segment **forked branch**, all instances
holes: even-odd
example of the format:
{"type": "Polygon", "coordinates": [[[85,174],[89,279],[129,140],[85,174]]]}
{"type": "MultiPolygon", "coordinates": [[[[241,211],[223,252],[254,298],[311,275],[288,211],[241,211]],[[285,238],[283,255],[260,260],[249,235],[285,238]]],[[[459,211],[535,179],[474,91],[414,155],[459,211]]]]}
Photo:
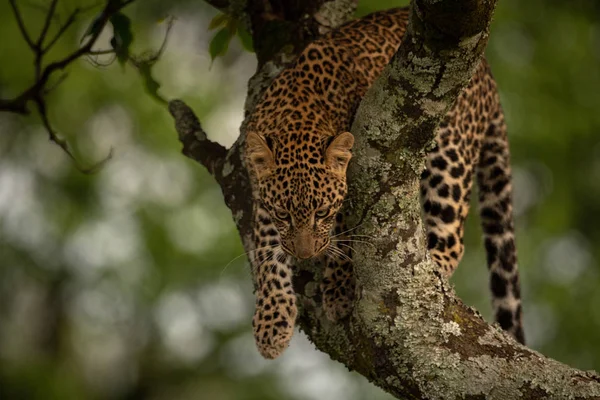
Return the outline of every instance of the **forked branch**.
{"type": "MultiPolygon", "coordinates": [[[[33,84],[18,95],[12,99],[0,99],[0,111],[5,111],[18,112],[22,114],[28,114],[27,103],[36,99],[43,91],[51,76],[56,72],[64,69],[74,61],[85,55],[89,54],[95,43],[112,16],[128,5],[136,0],[107,0],[107,3],[95,20],[96,28],[92,34],[85,40],[85,44],[70,54],[57,61],[51,62],[38,72],[36,72],[36,78],[33,84]]],[[[55,7],[54,7],[57,0],[53,0],[49,9],[44,27],[35,43],[31,39],[24,24],[20,11],[17,7],[15,0],[9,0],[22,34],[25,40],[33,51],[36,58],[42,66],[43,57],[54,43],[62,36],[73,23],[80,11],[76,9],[63,26],[62,26],[46,48],[42,48],[55,7]]]]}
{"type": "Polygon", "coordinates": [[[70,150],[66,141],[58,137],[49,120],[46,109],[45,97],[50,91],[64,80],[67,75],[63,74],[53,85],[49,85],[50,78],[57,72],[65,69],[73,62],[84,56],[94,54],[92,49],[100,35],[112,16],[136,0],[107,0],[105,6],[95,20],[93,31],[88,37],[84,38],[85,42],[81,47],[61,59],[52,62],[44,66],[44,58],[50,50],[76,21],[82,10],[77,8],[70,14],[65,23],[60,26],[54,36],[46,43],[47,36],[54,17],[58,0],[52,0],[47,11],[45,20],[39,35],[34,42],[25,25],[24,20],[15,0],[9,0],[16,21],[22,36],[34,55],[34,82],[13,99],[0,99],[0,111],[10,112],[24,115],[29,113],[28,103],[33,102],[42,122],[48,133],[50,140],[63,149],[81,172],[88,173],[94,172],[110,159],[112,155],[112,150],[105,158],[89,167],[81,167],[70,150]]]}

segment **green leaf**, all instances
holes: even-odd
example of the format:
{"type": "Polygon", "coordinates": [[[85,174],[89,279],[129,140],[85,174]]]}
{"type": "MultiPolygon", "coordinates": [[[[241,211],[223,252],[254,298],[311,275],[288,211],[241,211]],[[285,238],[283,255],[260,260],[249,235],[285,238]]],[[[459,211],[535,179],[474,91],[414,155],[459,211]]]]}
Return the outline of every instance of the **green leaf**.
{"type": "Polygon", "coordinates": [[[129,47],[133,40],[133,35],[131,29],[131,22],[129,18],[121,13],[116,13],[109,19],[113,27],[113,37],[110,42],[114,50],[118,60],[123,67],[129,58],[129,47]]]}
{"type": "Polygon", "coordinates": [[[236,19],[231,18],[227,21],[226,28],[229,30],[232,37],[237,33],[239,23],[238,22],[236,19]]]}
{"type": "Polygon", "coordinates": [[[208,31],[214,30],[221,27],[226,25],[230,17],[226,14],[220,14],[216,16],[210,21],[208,28],[208,31]]]}
{"type": "Polygon", "coordinates": [[[254,52],[255,51],[253,45],[253,39],[251,35],[247,30],[242,27],[239,27],[237,34],[239,40],[244,49],[250,52],[254,52]]]}
{"type": "Polygon", "coordinates": [[[152,63],[141,63],[136,65],[143,80],[145,90],[148,94],[161,103],[167,104],[167,102],[162,96],[158,94],[158,89],[160,88],[160,84],[153,78],[152,73],[152,63]]]}
{"type": "Polygon", "coordinates": [[[226,53],[230,42],[234,34],[227,28],[222,28],[213,38],[210,43],[209,48],[209,52],[211,57],[211,61],[214,61],[217,57],[222,56],[226,53]]]}

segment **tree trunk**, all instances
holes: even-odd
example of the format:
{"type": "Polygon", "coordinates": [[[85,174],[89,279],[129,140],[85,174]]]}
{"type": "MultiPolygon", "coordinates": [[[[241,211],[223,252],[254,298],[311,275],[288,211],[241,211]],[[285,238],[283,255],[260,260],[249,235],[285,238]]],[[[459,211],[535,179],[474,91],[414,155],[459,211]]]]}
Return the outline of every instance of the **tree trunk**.
{"type": "MultiPolygon", "coordinates": [[[[372,246],[356,244],[354,258],[358,294],[351,316],[336,324],[329,322],[322,311],[318,285],[321,274],[318,265],[303,262],[294,281],[300,307],[299,324],[318,349],[366,377],[375,384],[398,398],[437,399],[600,399],[600,375],[571,368],[518,344],[496,327],[488,325],[475,310],[464,305],[440,275],[428,254],[420,213],[419,178],[427,148],[431,145],[436,127],[466,84],[480,61],[487,41],[489,25],[497,0],[413,0],[410,23],[402,45],[390,64],[362,101],[352,129],[356,142],[349,174],[352,211],[348,226],[358,226],[357,232],[374,237],[372,246]]],[[[347,19],[355,9],[353,0],[247,1],[211,0],[213,4],[244,19],[253,32],[260,69],[250,81],[246,109],[248,116],[265,87],[310,40],[347,19]],[[281,38],[277,43],[266,42],[266,32],[281,38]]],[[[231,210],[246,250],[251,250],[252,211],[250,184],[241,160],[241,149],[245,134],[243,125],[237,142],[228,150],[208,140],[193,112],[181,101],[173,100],[170,105],[184,153],[206,167],[221,186],[226,203],[231,210]]]]}

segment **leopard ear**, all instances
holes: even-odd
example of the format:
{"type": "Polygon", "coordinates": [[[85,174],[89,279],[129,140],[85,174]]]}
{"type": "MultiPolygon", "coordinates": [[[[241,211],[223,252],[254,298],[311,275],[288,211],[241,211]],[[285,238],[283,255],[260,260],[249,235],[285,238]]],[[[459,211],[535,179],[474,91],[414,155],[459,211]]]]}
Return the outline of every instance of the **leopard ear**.
{"type": "Polygon", "coordinates": [[[349,132],[344,132],[334,138],[328,147],[325,154],[325,164],[329,167],[337,174],[344,175],[348,164],[352,156],[351,151],[354,141],[353,135],[349,132]]]}
{"type": "Polygon", "coordinates": [[[275,164],[273,154],[266,141],[259,135],[253,132],[247,133],[246,142],[246,158],[248,162],[248,167],[254,170],[258,178],[260,178],[270,173],[275,164]]]}

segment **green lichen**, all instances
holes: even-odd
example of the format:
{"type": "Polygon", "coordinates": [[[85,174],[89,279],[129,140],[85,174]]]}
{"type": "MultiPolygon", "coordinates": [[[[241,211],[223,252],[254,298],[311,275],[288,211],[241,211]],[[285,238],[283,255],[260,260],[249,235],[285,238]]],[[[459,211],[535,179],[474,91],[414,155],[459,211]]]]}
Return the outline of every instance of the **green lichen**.
{"type": "Polygon", "coordinates": [[[353,0],[333,0],[323,3],[323,4],[314,16],[319,23],[329,28],[333,28],[338,26],[350,19],[356,8],[357,2],[353,0]]]}
{"type": "Polygon", "coordinates": [[[306,284],[304,291],[304,294],[309,298],[313,298],[320,291],[319,286],[317,282],[313,281],[306,284]]]}
{"type": "Polygon", "coordinates": [[[232,164],[228,161],[227,161],[223,164],[222,171],[222,175],[224,178],[226,177],[234,171],[234,168],[232,164]]]}
{"type": "Polygon", "coordinates": [[[440,71],[441,67],[440,62],[434,58],[434,53],[428,52],[427,56],[418,56],[412,53],[409,54],[405,62],[410,67],[394,69],[390,72],[391,77],[404,82],[409,82],[412,89],[421,94],[427,94],[431,92],[436,81],[437,75],[440,71]]]}

